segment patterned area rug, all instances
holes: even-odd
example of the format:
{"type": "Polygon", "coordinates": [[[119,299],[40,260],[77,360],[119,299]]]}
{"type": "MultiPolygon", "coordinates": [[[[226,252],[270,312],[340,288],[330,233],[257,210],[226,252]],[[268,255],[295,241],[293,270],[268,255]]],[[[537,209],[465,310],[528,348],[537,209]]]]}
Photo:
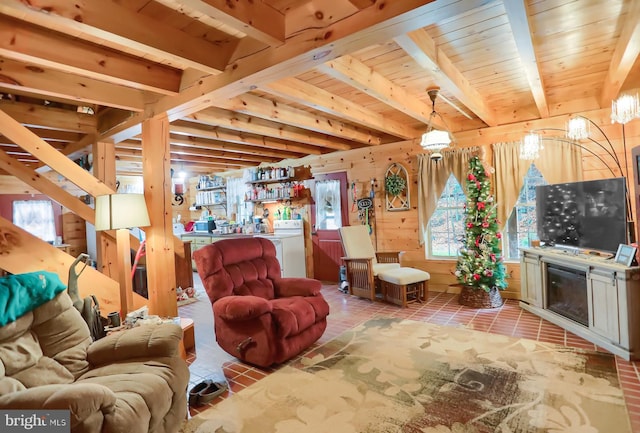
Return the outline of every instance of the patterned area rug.
{"type": "Polygon", "coordinates": [[[614,357],[607,354],[566,348],[550,344],[469,330],[398,319],[374,319],[346,332],[309,354],[293,366],[283,368],[191,419],[184,426],[182,432],[302,433],[306,432],[375,433],[407,432],[412,433],[597,433],[631,433],[630,423],[617,377],[614,357]]]}

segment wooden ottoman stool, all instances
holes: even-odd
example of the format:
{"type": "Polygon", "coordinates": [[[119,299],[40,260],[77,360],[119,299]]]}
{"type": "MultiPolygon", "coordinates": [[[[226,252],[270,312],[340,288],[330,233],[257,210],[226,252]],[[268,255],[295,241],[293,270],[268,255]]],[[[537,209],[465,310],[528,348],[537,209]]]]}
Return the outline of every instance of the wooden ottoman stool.
{"type": "Polygon", "coordinates": [[[418,269],[406,267],[391,269],[378,273],[378,278],[381,284],[383,300],[402,306],[406,308],[408,303],[426,301],[428,289],[428,280],[431,278],[429,273],[418,269]]]}

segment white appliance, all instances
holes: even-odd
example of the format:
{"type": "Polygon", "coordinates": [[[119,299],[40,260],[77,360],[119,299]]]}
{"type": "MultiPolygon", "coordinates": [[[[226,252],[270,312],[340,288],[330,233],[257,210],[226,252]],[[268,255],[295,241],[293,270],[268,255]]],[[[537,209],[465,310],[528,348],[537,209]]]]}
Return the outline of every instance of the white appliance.
{"type": "Polygon", "coordinates": [[[276,254],[280,263],[283,277],[306,277],[306,260],[304,240],[304,229],[303,220],[275,220],[273,226],[273,234],[260,234],[255,236],[264,237],[271,240],[276,247],[276,254]]]}
{"type": "Polygon", "coordinates": [[[184,233],[185,233],[185,228],[183,224],[181,223],[173,223],[173,234],[178,236],[184,233]]]}

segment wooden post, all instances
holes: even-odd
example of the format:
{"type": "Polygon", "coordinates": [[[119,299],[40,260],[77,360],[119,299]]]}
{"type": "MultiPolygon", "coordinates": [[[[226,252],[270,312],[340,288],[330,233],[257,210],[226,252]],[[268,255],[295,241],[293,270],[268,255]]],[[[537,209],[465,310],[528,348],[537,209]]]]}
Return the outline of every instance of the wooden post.
{"type": "Polygon", "coordinates": [[[166,114],[142,122],[142,149],[144,192],[150,218],[151,226],[145,228],[146,238],[146,252],[149,310],[151,314],[173,317],[177,315],[176,281],[171,201],[169,122],[166,114]]]}
{"type": "MultiPolygon", "coordinates": [[[[115,191],[116,189],[116,170],[115,145],[110,143],[98,142],[93,145],[93,175],[115,191]]],[[[113,237],[103,232],[96,232],[97,269],[114,279],[119,280],[119,267],[114,265],[121,262],[117,261],[117,254],[116,245],[113,241],[113,237]]]]}
{"type": "Polygon", "coordinates": [[[129,229],[117,229],[116,232],[118,273],[118,280],[120,284],[120,312],[122,317],[125,317],[127,313],[133,310],[133,288],[131,276],[131,248],[129,238],[129,229]]]}

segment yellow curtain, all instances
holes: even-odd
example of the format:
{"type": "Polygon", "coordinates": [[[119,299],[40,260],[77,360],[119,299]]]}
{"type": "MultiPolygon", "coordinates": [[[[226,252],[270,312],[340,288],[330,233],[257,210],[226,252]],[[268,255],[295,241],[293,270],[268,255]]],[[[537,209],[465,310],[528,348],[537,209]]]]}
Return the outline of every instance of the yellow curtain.
{"type": "Polygon", "coordinates": [[[501,228],[503,228],[515,205],[523,185],[524,178],[532,162],[539,169],[546,181],[551,184],[578,181],[582,180],[582,155],[579,147],[567,142],[550,139],[544,139],[544,148],[540,150],[540,156],[533,161],[519,159],[520,142],[500,143],[493,144],[494,166],[496,171],[494,179],[498,218],[501,228]]]}
{"type": "Polygon", "coordinates": [[[439,161],[430,160],[430,154],[418,154],[418,161],[419,166],[418,175],[418,223],[420,228],[419,239],[420,245],[424,244],[427,227],[430,218],[436,210],[437,202],[445,187],[451,173],[464,187],[464,181],[469,170],[469,162],[472,157],[479,154],[479,148],[475,147],[470,148],[458,149],[442,152],[443,158],[439,161]]]}

